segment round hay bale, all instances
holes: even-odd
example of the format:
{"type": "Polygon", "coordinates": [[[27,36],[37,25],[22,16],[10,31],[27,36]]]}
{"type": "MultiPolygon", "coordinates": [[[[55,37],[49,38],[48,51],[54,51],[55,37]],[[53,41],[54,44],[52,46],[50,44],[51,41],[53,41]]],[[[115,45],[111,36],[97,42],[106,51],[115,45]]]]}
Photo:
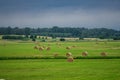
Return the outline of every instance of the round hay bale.
{"type": "Polygon", "coordinates": [[[71,49],[69,46],[65,48],[68,50],[71,49]]]}
{"type": "Polygon", "coordinates": [[[56,53],[55,52],[54,57],[56,57],[60,54],[56,53]]]}
{"type": "Polygon", "coordinates": [[[67,53],[66,54],[67,58],[68,57],[72,56],[72,54],[73,53],[69,52],[67,53]]]}
{"type": "Polygon", "coordinates": [[[46,50],[50,50],[52,48],[48,47],[47,48],[46,50]]]}
{"type": "Polygon", "coordinates": [[[34,49],[38,49],[39,47],[38,46],[34,46],[34,49]]]}
{"type": "Polygon", "coordinates": [[[99,54],[101,54],[101,56],[107,56],[107,53],[103,52],[99,54]]]}
{"type": "Polygon", "coordinates": [[[74,58],[72,57],[68,57],[67,60],[67,62],[73,62],[74,60],[74,58]]]}
{"type": "Polygon", "coordinates": [[[39,47],[39,51],[40,49],[41,51],[45,49],[43,47],[39,47]]]}
{"type": "Polygon", "coordinates": [[[88,52],[86,51],[84,52],[82,52],[82,56],[87,56],[88,54],[88,52]]]}
{"type": "Polygon", "coordinates": [[[45,48],[47,47],[43,46],[41,47],[45,48]]]}

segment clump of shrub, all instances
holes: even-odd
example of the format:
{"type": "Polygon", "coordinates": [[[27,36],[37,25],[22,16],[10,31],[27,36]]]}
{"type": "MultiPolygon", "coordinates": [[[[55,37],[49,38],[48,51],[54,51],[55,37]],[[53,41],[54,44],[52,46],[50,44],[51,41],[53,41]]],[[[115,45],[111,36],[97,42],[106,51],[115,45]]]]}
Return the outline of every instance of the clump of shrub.
{"type": "Polygon", "coordinates": [[[35,38],[31,38],[33,39],[31,40],[35,42],[37,40],[35,38]]]}
{"type": "Polygon", "coordinates": [[[65,39],[64,38],[60,38],[60,41],[65,41],[65,39]]]}
{"type": "Polygon", "coordinates": [[[120,40],[120,37],[114,37],[113,40],[120,40]]]}

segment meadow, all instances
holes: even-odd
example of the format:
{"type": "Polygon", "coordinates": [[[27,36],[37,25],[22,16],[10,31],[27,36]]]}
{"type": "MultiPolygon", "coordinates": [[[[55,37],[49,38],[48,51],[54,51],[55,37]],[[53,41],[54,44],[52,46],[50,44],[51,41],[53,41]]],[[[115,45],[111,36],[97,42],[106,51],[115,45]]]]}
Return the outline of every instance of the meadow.
{"type": "Polygon", "coordinates": [[[66,59],[39,59],[31,60],[33,59],[28,59],[26,60],[0,60],[0,79],[9,80],[119,80],[120,78],[120,59],[77,59],[73,62],[71,63],[66,61],[66,59]]]}
{"type": "Polygon", "coordinates": [[[82,41],[74,42],[76,41],[68,42],[69,41],[61,42],[41,42],[23,41],[18,41],[14,40],[10,41],[6,40],[0,40],[0,58],[4,58],[2,59],[4,60],[0,60],[0,79],[7,80],[52,80],[119,80],[120,78],[120,59],[74,59],[74,61],[72,62],[67,62],[67,59],[60,58],[58,59],[54,58],[54,56],[57,52],[58,56],[60,56],[65,57],[67,52],[71,52],[73,56],[74,57],[78,57],[82,56],[82,52],[86,51],[88,52],[88,56],[85,57],[99,57],[101,52],[105,52],[107,53],[107,57],[111,56],[115,56],[120,57],[120,41],[106,41],[108,42],[102,41],[97,42],[95,41],[82,41]],[[44,56],[49,58],[48,59],[41,59],[43,58],[35,59],[24,59],[24,57],[44,57],[44,56]],[[34,47],[37,45],[45,47],[45,49],[43,50],[34,49],[34,47]],[[16,59],[4,59],[6,57],[16,57],[16,59]],[[67,46],[71,47],[68,51],[66,48],[67,46]],[[46,50],[47,47],[50,47],[50,50],[46,50]],[[23,57],[23,59],[17,59],[19,57],[23,57]],[[48,57],[53,57],[53,58],[50,58],[48,57]]]}
{"type": "Polygon", "coordinates": [[[41,42],[37,43],[33,42],[17,41],[0,41],[0,57],[22,57],[29,56],[27,57],[32,56],[52,56],[57,53],[58,54],[60,55],[58,56],[66,56],[64,55],[68,52],[71,52],[75,58],[75,56],[81,56],[81,53],[85,51],[89,52],[88,53],[88,56],[101,56],[100,53],[102,52],[106,52],[107,54],[107,56],[120,56],[120,43],[119,41],[103,42],[97,42],[97,43],[94,41],[89,41],[85,42],[87,41],[77,42],[41,42]],[[47,50],[45,49],[41,51],[41,50],[34,49],[34,45],[35,47],[36,45],[43,46],[46,48],[46,47],[50,47],[50,50],[47,50]],[[69,47],[67,46],[72,47],[68,50],[67,51],[66,47],[69,47]]]}

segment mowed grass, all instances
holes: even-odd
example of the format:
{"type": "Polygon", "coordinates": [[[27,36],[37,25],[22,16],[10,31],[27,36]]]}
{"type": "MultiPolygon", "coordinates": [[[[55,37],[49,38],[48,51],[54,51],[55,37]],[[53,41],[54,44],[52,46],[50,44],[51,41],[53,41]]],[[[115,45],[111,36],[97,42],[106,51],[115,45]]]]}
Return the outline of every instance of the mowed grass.
{"type": "Polygon", "coordinates": [[[106,42],[98,42],[98,44],[95,43],[97,42],[89,42],[91,41],[85,42],[39,42],[40,46],[43,46],[48,47],[48,46],[52,49],[48,51],[46,49],[42,51],[41,51],[34,49],[34,46],[37,45],[33,42],[17,41],[2,41],[1,39],[0,44],[0,57],[13,57],[18,56],[16,57],[35,56],[53,56],[53,54],[58,53],[60,57],[61,56],[66,56],[64,55],[68,52],[70,52],[74,55],[72,56],[81,56],[81,53],[85,51],[89,52],[88,53],[88,56],[100,56],[101,51],[102,52],[106,52],[108,56],[120,56],[120,41],[115,41],[104,43],[106,42]],[[66,49],[67,45],[68,46],[72,48],[69,50],[66,49]],[[59,44],[61,45],[56,45],[59,44]],[[76,47],[71,47],[74,46],[76,47]]]}
{"type": "MultiPolygon", "coordinates": [[[[0,60],[0,79],[11,80],[120,80],[120,59],[75,59],[74,62],[67,62],[67,60],[65,59],[31,59],[11,60],[7,59],[9,60],[0,60]]],[[[42,51],[40,51],[36,49],[34,49],[35,44],[36,45],[34,42],[16,41],[0,41],[0,57],[22,57],[41,56],[53,56],[53,54],[58,53],[60,57],[61,56],[66,56],[64,55],[68,52],[70,52],[74,55],[72,56],[81,56],[81,53],[85,51],[89,52],[88,53],[88,56],[100,56],[101,51],[102,52],[106,52],[107,54],[107,56],[120,56],[120,43],[119,41],[107,42],[108,43],[102,42],[98,42],[98,44],[95,43],[97,42],[89,42],[91,41],[85,42],[40,42],[39,45],[42,46],[48,47],[48,46],[52,49],[48,51],[45,49],[42,51]],[[68,46],[73,48],[69,49],[71,50],[66,50],[67,45],[68,46]],[[59,44],[61,45],[56,45],[59,44]],[[71,46],[76,46],[74,47],[71,46]]]]}
{"type": "Polygon", "coordinates": [[[66,59],[41,59],[33,60],[30,59],[26,60],[0,60],[0,79],[11,80],[120,80],[120,59],[77,59],[73,62],[67,62],[66,59]]]}

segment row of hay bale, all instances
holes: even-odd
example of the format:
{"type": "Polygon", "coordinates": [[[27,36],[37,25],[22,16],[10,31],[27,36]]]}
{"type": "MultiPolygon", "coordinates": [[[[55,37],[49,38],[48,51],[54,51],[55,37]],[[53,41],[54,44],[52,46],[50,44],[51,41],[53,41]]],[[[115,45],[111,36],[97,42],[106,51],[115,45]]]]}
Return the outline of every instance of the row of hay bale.
{"type": "MultiPolygon", "coordinates": [[[[86,51],[84,52],[82,52],[82,56],[88,56],[88,52],[86,51]]],[[[102,56],[107,56],[107,53],[103,52],[99,54],[102,56]]],[[[71,54],[72,55],[69,51],[69,56],[71,54]]],[[[66,54],[66,56],[67,56],[67,55],[66,54]]]]}
{"type": "MultiPolygon", "coordinates": [[[[74,60],[74,59],[71,52],[67,52],[69,53],[66,53],[67,61],[69,62],[73,62],[74,60]]],[[[88,52],[86,51],[84,52],[82,52],[82,56],[88,56],[88,52]]],[[[107,53],[103,52],[99,54],[102,56],[107,56],[107,53]]]]}
{"type": "MultiPolygon", "coordinates": [[[[73,62],[74,60],[73,56],[71,52],[67,52],[66,55],[68,63],[69,62],[73,62]]],[[[83,57],[88,56],[88,52],[86,51],[84,52],[82,52],[82,56],[85,56],[83,57]]],[[[99,54],[102,56],[107,56],[107,53],[103,52],[99,54]]],[[[60,55],[56,53],[55,55],[54,53],[54,57],[56,57],[60,55]]]]}
{"type": "MultiPolygon", "coordinates": [[[[88,52],[86,51],[84,52],[82,52],[82,56],[88,56],[88,52]]],[[[103,52],[99,54],[102,56],[107,56],[107,53],[103,52]]]]}
{"type": "MultiPolygon", "coordinates": [[[[86,51],[81,53],[83,54],[82,55],[83,57],[88,56],[88,52],[86,51]]],[[[66,52],[66,57],[69,57],[73,55],[71,54],[73,53],[69,52],[67,54],[66,52]]],[[[102,56],[107,56],[107,53],[103,52],[99,54],[102,56]]],[[[55,57],[59,56],[59,54],[57,53],[55,53],[54,56],[55,57]]]]}
{"type": "MultiPolygon", "coordinates": [[[[82,52],[82,56],[88,56],[88,52],[86,51],[84,52],[82,52]]],[[[99,54],[102,56],[107,56],[107,53],[103,52],[99,54]]]]}
{"type": "Polygon", "coordinates": [[[35,47],[34,45],[34,49],[37,49],[41,51],[46,50],[51,50],[51,47],[40,46],[36,45],[35,47]]]}
{"type": "MultiPolygon", "coordinates": [[[[51,47],[43,46],[42,46],[38,43],[37,42],[35,47],[34,45],[34,49],[41,50],[39,51],[47,50],[47,51],[51,50],[51,47]]],[[[69,53],[66,53],[67,61],[69,62],[73,62],[74,60],[74,59],[71,52],[67,52],[69,53]]],[[[85,56],[83,57],[88,56],[88,52],[86,51],[84,52],[82,52],[82,56],[85,56]]],[[[66,49],[69,50],[72,48],[73,48],[77,47],[74,45],[72,46],[67,46],[66,49]]],[[[104,52],[100,53],[101,56],[106,56],[108,55],[104,52]]],[[[58,57],[60,55],[56,53],[55,52],[54,57],[58,57]]],[[[55,44],[61,46],[61,44],[57,44],[59,43],[55,44]]],[[[49,46],[51,45],[49,44],[48,44],[49,46]]]]}
{"type": "MultiPolygon", "coordinates": [[[[52,48],[50,47],[37,45],[33,47],[35,48],[33,49],[45,50],[43,49],[49,50],[52,48]]],[[[70,48],[75,48],[77,46],[70,46],[72,47],[68,46],[65,48],[68,50],[72,49],[70,48]]]]}
{"type": "MultiPolygon", "coordinates": [[[[35,47],[34,45],[34,49],[37,49],[41,51],[44,50],[49,50],[47,51],[51,50],[51,47],[40,46],[36,45],[35,47]]],[[[86,51],[84,52],[82,52],[82,56],[88,56],[88,52],[86,51]]],[[[107,56],[107,53],[103,52],[99,54],[102,56],[107,56]]],[[[66,49],[70,49],[70,47],[66,47],[66,49]]],[[[55,56],[58,56],[58,54],[55,54],[55,56]]],[[[71,54],[70,51],[69,53],[71,54]]]]}

